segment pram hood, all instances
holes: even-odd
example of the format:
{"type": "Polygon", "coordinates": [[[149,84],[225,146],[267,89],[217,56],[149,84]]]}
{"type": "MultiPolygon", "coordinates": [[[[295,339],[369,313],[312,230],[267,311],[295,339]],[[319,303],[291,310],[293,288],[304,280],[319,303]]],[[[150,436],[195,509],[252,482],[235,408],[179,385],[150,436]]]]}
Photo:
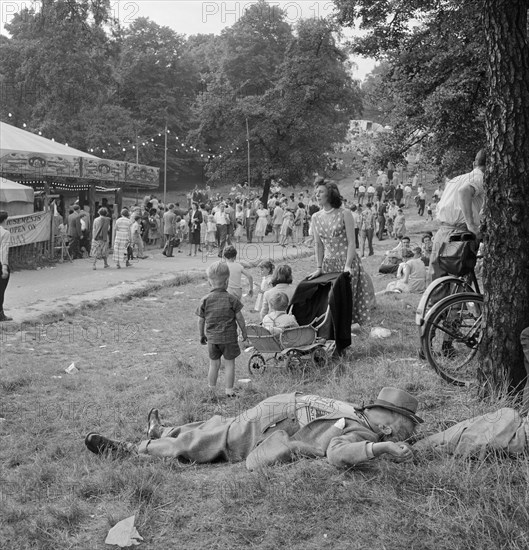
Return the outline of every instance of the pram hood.
{"type": "Polygon", "coordinates": [[[325,314],[325,321],[318,330],[318,335],[328,340],[335,340],[337,348],[342,349],[351,344],[352,302],[351,275],[347,272],[327,273],[311,280],[305,279],[298,284],[290,302],[289,309],[300,325],[309,325],[317,318],[325,314]]]}

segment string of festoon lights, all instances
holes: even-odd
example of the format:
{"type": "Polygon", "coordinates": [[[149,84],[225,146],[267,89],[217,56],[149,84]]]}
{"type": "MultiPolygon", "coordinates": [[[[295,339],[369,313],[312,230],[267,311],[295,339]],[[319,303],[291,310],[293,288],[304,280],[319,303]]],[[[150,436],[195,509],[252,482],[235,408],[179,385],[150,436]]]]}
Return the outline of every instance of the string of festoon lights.
{"type": "MultiPolygon", "coordinates": [[[[211,160],[217,158],[222,158],[235,153],[242,151],[242,147],[237,146],[235,142],[228,146],[224,146],[220,145],[217,152],[213,152],[211,148],[206,151],[188,143],[182,137],[182,139],[169,129],[167,129],[167,143],[168,149],[177,153],[185,153],[199,156],[204,160],[211,160]]],[[[165,130],[147,137],[138,136],[136,142],[132,141],[128,139],[115,142],[114,146],[120,147],[122,152],[132,151],[136,152],[136,148],[144,147],[153,147],[157,149],[165,149],[165,143],[156,143],[156,138],[165,138],[164,134],[165,130]]],[[[105,146],[90,146],[87,151],[92,154],[107,153],[105,146]]],[[[22,129],[43,137],[42,131],[31,131],[25,121],[22,125],[22,129]]],[[[108,141],[106,147],[110,148],[114,145],[108,141]]],[[[8,113],[9,118],[13,117],[12,113],[8,113]]],[[[51,137],[50,140],[55,142],[55,138],[51,137]]],[[[63,145],[69,146],[67,142],[63,145]]]]}
{"type": "MultiPolygon", "coordinates": [[[[38,132],[34,132],[29,129],[27,124],[25,123],[26,122],[22,123],[22,129],[24,129],[24,130],[39,136],[44,137],[42,134],[43,133],[39,130],[38,132]]],[[[9,112],[8,114],[8,118],[12,118],[13,117],[12,113],[9,112]]],[[[55,140],[52,136],[52,138],[47,138],[54,142],[55,142],[55,140]]],[[[68,146],[68,143],[64,143],[65,146],[68,146]]],[[[12,124],[13,126],[15,125],[13,124],[12,124]]]]}
{"type": "MultiPolygon", "coordinates": [[[[185,153],[198,156],[202,159],[207,160],[218,158],[239,152],[243,149],[234,142],[228,146],[219,145],[217,153],[210,148],[206,151],[188,143],[184,139],[173,133],[168,128],[167,133],[167,145],[168,149],[177,153],[185,153]]],[[[122,149],[122,152],[131,151],[136,152],[136,148],[147,147],[152,147],[156,149],[164,149],[166,144],[157,142],[157,138],[164,138],[164,131],[147,137],[138,136],[136,143],[130,140],[120,141],[114,144],[122,149]]],[[[105,149],[99,146],[89,147],[89,152],[94,154],[100,151],[105,154],[105,149]]],[[[107,142],[108,147],[112,146],[111,142],[107,142]]]]}

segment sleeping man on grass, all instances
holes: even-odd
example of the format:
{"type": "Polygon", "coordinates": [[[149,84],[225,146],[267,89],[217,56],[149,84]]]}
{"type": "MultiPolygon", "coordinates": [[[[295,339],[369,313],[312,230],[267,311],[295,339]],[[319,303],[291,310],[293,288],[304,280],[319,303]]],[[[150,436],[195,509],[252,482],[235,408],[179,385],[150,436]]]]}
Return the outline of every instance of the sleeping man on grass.
{"type": "Polygon", "coordinates": [[[156,408],[149,413],[147,439],[137,445],[114,441],[93,432],[86,436],[85,443],[89,450],[97,454],[120,456],[134,455],[173,458],[196,463],[208,463],[223,460],[235,462],[245,460],[248,469],[294,460],[300,457],[326,457],[331,464],[342,467],[353,466],[384,454],[399,462],[412,458],[412,449],[405,442],[412,434],[416,425],[423,421],[415,414],[419,402],[408,393],[397,388],[383,388],[374,402],[363,407],[319,396],[296,393],[275,395],[230,419],[216,415],[206,421],[165,428],[161,422],[156,408]]]}
{"type": "Polygon", "coordinates": [[[411,459],[414,451],[432,450],[458,456],[483,456],[490,451],[500,451],[513,455],[529,452],[529,395],[529,326],[520,335],[528,381],[525,388],[521,414],[511,408],[505,408],[458,423],[444,431],[429,436],[415,443],[412,448],[407,442],[422,419],[417,416],[418,400],[405,391],[389,387],[383,388],[374,402],[362,407],[341,401],[318,396],[295,393],[272,396],[233,418],[227,418],[217,415],[205,421],[169,427],[162,426],[157,409],[151,409],[148,418],[147,439],[137,444],[118,442],[95,433],[88,434],[85,439],[86,447],[95,454],[110,456],[147,456],[172,458],[199,463],[246,460],[246,466],[251,470],[276,463],[288,462],[300,457],[326,458],[331,464],[340,467],[349,467],[384,455],[398,462],[411,459]]]}
{"type": "Polygon", "coordinates": [[[444,431],[425,438],[411,446],[406,442],[422,420],[416,414],[418,403],[415,398],[403,390],[385,387],[372,404],[360,407],[344,402],[314,395],[294,393],[270,397],[233,418],[214,416],[206,421],[168,427],[162,426],[157,409],[151,409],[148,420],[147,439],[137,444],[114,441],[98,434],[91,433],[86,436],[85,444],[93,453],[105,456],[145,456],[171,458],[197,463],[209,463],[221,460],[233,462],[245,460],[248,469],[253,470],[263,466],[292,461],[301,457],[324,458],[337,467],[350,467],[383,455],[399,463],[411,459],[414,451],[430,450],[460,456],[481,456],[490,451],[502,451],[513,455],[529,451],[529,420],[510,408],[505,408],[458,423],[444,431]]]}

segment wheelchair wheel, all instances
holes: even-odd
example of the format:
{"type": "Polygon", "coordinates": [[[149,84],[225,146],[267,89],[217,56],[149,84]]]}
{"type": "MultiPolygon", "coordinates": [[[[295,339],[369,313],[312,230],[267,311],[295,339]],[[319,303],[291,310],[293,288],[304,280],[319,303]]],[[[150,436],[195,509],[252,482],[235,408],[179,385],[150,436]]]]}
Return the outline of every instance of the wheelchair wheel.
{"type": "Polygon", "coordinates": [[[249,374],[253,376],[257,375],[261,375],[265,372],[266,368],[266,364],[264,359],[262,355],[257,353],[258,354],[253,354],[250,358],[248,362],[248,368],[249,374]]]}
{"type": "Polygon", "coordinates": [[[482,316],[483,310],[483,296],[476,293],[460,293],[446,298],[442,300],[432,308],[425,321],[425,326],[422,341],[422,345],[428,362],[443,379],[455,385],[467,386],[476,380],[478,366],[477,351],[483,336],[482,316]]]}
{"type": "Polygon", "coordinates": [[[315,367],[320,368],[325,368],[328,363],[328,355],[326,351],[323,347],[318,347],[312,351],[311,358],[313,363],[315,367]]]}

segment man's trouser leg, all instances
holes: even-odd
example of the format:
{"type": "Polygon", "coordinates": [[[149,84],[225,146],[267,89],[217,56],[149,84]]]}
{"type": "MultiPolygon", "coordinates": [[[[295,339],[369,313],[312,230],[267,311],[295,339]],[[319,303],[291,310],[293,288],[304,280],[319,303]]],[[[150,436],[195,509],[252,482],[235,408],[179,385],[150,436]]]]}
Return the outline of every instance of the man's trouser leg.
{"type": "Polygon", "coordinates": [[[80,238],[78,237],[70,237],[70,239],[69,252],[72,259],[78,259],[80,256],[80,238]]]}
{"type": "Polygon", "coordinates": [[[218,225],[219,243],[219,248],[218,257],[222,257],[223,252],[226,245],[227,231],[227,226],[225,225],[218,225]]]}
{"type": "Polygon", "coordinates": [[[523,394],[522,410],[521,413],[524,414],[529,412],[529,326],[523,330],[520,337],[524,359],[524,365],[526,372],[526,379],[523,394]]]}
{"type": "Polygon", "coordinates": [[[228,458],[227,440],[230,421],[220,416],[214,416],[206,422],[197,422],[174,428],[165,428],[160,439],[142,441],[138,448],[138,453],[157,457],[178,458],[200,463],[206,463],[228,458]]]}
{"type": "Polygon", "coordinates": [[[5,279],[4,279],[0,277],[0,316],[3,312],[4,298],[6,289],[9,281],[10,276],[9,276],[5,279]]]}
{"type": "Polygon", "coordinates": [[[369,255],[374,255],[373,244],[374,229],[368,229],[367,232],[367,236],[369,248],[369,255]]]}
{"type": "Polygon", "coordinates": [[[385,217],[381,216],[379,216],[378,221],[379,222],[378,233],[377,235],[379,240],[383,240],[383,235],[385,227],[385,217]]]}
{"type": "Polygon", "coordinates": [[[166,256],[170,256],[173,254],[172,239],[173,235],[165,234],[165,241],[166,243],[164,249],[166,256]]]}

